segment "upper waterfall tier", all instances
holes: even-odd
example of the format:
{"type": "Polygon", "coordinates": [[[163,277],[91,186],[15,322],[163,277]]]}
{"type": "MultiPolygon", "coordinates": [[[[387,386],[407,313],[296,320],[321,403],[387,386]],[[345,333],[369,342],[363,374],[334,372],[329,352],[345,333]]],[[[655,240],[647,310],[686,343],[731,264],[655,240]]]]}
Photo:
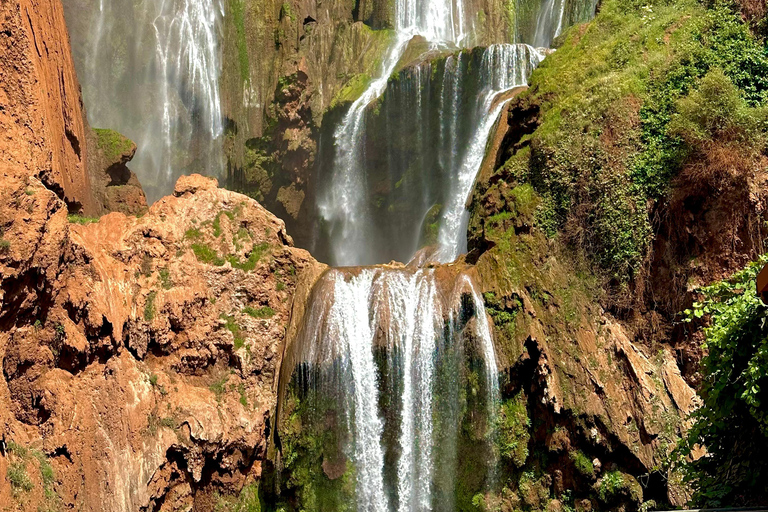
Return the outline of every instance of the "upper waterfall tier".
{"type": "Polygon", "coordinates": [[[503,105],[502,93],[526,84],[531,73],[545,56],[543,52],[527,45],[497,45],[460,51],[404,69],[390,79],[377,102],[371,93],[359,104],[354,105],[337,130],[331,148],[329,137],[321,141],[323,154],[334,156],[333,161],[322,161],[320,166],[319,210],[327,233],[326,244],[316,248],[319,255],[338,265],[374,264],[393,260],[408,261],[421,246],[440,243],[440,261],[450,261],[464,249],[465,203],[484,155],[488,135],[503,105]]]}

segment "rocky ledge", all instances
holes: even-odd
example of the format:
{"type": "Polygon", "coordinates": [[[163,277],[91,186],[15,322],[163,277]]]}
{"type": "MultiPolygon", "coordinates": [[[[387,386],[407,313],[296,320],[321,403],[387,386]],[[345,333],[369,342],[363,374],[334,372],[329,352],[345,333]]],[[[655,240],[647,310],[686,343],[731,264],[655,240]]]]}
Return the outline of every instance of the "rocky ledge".
{"type": "Polygon", "coordinates": [[[157,202],[141,218],[113,212],[97,220],[68,215],[65,203],[36,179],[8,171],[0,183],[0,349],[4,376],[0,383],[0,423],[3,427],[0,473],[14,475],[20,482],[0,481],[0,501],[29,509],[48,506],[90,510],[161,510],[192,506],[212,509],[213,492],[238,490],[249,480],[259,476],[276,398],[275,382],[295,293],[305,294],[323,268],[305,251],[294,247],[281,222],[249,197],[217,188],[217,181],[196,175],[179,179],[174,194],[157,202]],[[17,493],[17,484],[23,484],[27,492],[17,493]]]}

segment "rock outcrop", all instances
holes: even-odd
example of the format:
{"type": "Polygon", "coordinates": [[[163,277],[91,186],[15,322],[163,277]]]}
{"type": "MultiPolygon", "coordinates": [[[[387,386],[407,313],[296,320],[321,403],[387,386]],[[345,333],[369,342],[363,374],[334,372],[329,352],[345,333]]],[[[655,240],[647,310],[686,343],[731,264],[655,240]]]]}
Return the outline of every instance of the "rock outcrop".
{"type": "Polygon", "coordinates": [[[318,265],[305,250],[295,249],[281,222],[250,198],[218,188],[215,181],[197,175],[179,179],[174,196],[160,200],[139,218],[114,212],[86,225],[68,223],[66,205],[35,177],[4,177],[0,185],[0,225],[4,226],[0,268],[0,357],[4,371],[0,390],[0,419],[5,449],[0,457],[0,473],[12,468],[24,472],[29,485],[21,488],[15,480],[0,481],[0,501],[26,509],[57,503],[65,507],[89,510],[173,510],[194,505],[196,510],[210,510],[213,491],[239,491],[247,479],[258,478],[265,454],[285,331],[290,319],[293,293],[303,274],[318,275],[318,265]],[[42,468],[51,468],[54,476],[48,478],[42,468]]]}

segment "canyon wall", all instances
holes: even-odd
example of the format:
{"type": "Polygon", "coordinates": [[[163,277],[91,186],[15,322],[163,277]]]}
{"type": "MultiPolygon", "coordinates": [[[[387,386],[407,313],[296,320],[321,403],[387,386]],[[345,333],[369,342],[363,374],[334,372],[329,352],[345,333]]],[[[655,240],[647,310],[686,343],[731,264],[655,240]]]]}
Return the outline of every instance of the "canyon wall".
{"type": "Polygon", "coordinates": [[[16,1],[3,3],[1,9],[3,31],[1,36],[0,61],[3,77],[0,87],[0,132],[0,164],[9,169],[6,173],[36,177],[65,201],[70,212],[93,216],[115,208],[108,197],[116,191],[107,187],[124,187],[122,194],[129,192],[136,210],[146,206],[141,188],[124,165],[132,156],[130,140],[125,148],[115,148],[117,134],[106,138],[90,129],[86,119],[70,46],[61,2],[16,1]]]}

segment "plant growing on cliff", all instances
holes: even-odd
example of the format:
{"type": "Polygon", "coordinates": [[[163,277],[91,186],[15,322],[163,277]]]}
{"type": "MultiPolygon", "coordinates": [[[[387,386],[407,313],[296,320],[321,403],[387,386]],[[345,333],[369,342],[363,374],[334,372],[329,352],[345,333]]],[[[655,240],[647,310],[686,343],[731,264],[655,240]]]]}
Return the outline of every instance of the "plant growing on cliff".
{"type": "Polygon", "coordinates": [[[97,137],[97,147],[104,152],[107,159],[114,161],[120,158],[122,155],[130,152],[133,145],[132,141],[116,131],[109,129],[96,129],[94,131],[97,137]]]}
{"type": "Polygon", "coordinates": [[[261,307],[257,309],[249,306],[243,309],[243,312],[254,318],[263,319],[270,318],[275,315],[275,310],[268,306],[261,307]]]}
{"type": "Polygon", "coordinates": [[[517,468],[522,468],[525,464],[528,457],[528,444],[530,440],[530,429],[531,423],[528,415],[526,399],[524,394],[520,393],[512,399],[505,400],[502,404],[498,415],[497,443],[501,457],[509,461],[517,468]]]}
{"type": "Polygon", "coordinates": [[[690,456],[697,446],[706,446],[707,454],[696,460],[682,464],[689,482],[695,491],[693,498],[695,504],[710,506],[747,504],[768,498],[764,484],[768,479],[768,356],[768,308],[757,295],[755,288],[756,275],[768,261],[768,256],[764,256],[727,280],[700,289],[703,299],[684,312],[685,320],[690,323],[700,319],[709,319],[709,326],[704,329],[706,355],[702,361],[703,379],[700,393],[703,399],[703,406],[693,414],[694,424],[681,448],[681,455],[690,456]]]}
{"type": "Polygon", "coordinates": [[[145,321],[150,322],[155,318],[156,311],[155,304],[157,293],[156,291],[151,291],[147,296],[144,308],[144,317],[145,321]]]}

